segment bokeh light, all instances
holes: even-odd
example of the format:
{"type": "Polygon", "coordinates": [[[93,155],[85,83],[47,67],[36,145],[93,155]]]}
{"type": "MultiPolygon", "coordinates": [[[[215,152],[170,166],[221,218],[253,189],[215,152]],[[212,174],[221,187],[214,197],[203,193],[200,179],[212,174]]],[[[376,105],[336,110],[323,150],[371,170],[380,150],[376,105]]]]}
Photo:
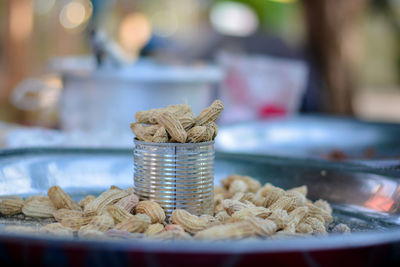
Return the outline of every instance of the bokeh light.
{"type": "Polygon", "coordinates": [[[61,24],[64,28],[68,29],[72,29],[76,28],[81,25],[90,17],[92,9],[91,3],[87,1],[72,1],[65,5],[62,9],[59,18],[61,24]]]}
{"type": "Polygon", "coordinates": [[[125,50],[130,51],[136,51],[142,48],[150,40],[152,28],[149,20],[147,16],[141,13],[133,13],[126,16],[122,21],[120,25],[119,32],[119,40],[121,45],[125,50]]]}
{"type": "Polygon", "coordinates": [[[211,9],[210,16],[210,20],[212,25],[216,31],[222,34],[227,35],[242,37],[248,36],[252,34],[257,30],[259,23],[258,19],[254,11],[246,5],[241,3],[235,2],[221,2],[223,3],[218,3],[211,9]]]}

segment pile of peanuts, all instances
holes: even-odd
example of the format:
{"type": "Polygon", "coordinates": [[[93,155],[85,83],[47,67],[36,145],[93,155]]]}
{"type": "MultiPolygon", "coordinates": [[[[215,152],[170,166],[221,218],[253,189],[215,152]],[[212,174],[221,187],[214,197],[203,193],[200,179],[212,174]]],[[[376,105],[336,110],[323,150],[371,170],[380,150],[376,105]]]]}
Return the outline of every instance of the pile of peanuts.
{"type": "Polygon", "coordinates": [[[206,142],[214,140],[218,132],[218,128],[215,122],[224,108],[222,101],[216,99],[210,106],[206,108],[196,117],[193,114],[190,107],[186,104],[180,105],[171,105],[164,108],[152,109],[145,111],[138,111],[135,115],[135,123],[131,123],[130,126],[137,139],[147,142],[164,143],[170,142],[171,143],[177,142],[182,143],[193,143],[206,142]]]}
{"type": "MultiPolygon", "coordinates": [[[[320,200],[313,202],[306,198],[307,192],[307,186],[296,187],[286,191],[270,184],[261,185],[258,181],[247,176],[231,175],[222,181],[222,187],[214,187],[214,214],[197,216],[181,209],[175,210],[167,220],[164,211],[157,202],[146,200],[140,201],[134,193],[132,187],[124,190],[114,186],[97,196],[89,195],[76,203],[58,186],[52,186],[48,191],[48,196],[32,196],[24,200],[17,196],[11,196],[0,201],[0,213],[4,216],[11,216],[22,213],[27,217],[46,219],[51,218],[53,222],[39,228],[31,226],[17,225],[7,225],[2,230],[10,233],[45,234],[66,238],[125,239],[147,237],[147,238],[172,240],[181,239],[198,239],[202,240],[256,238],[277,238],[290,236],[327,235],[327,227],[332,221],[332,209],[326,201],[320,200]]],[[[332,231],[339,232],[349,232],[349,228],[343,224],[338,224],[332,231]]]]}

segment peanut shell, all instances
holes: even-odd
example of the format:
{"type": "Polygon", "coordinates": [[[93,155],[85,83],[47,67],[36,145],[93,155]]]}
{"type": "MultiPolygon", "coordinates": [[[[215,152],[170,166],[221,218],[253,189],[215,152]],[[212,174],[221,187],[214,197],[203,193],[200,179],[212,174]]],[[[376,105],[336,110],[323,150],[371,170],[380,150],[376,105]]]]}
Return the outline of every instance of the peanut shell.
{"type": "MultiPolygon", "coordinates": [[[[152,132],[153,129],[150,131],[143,125],[139,123],[131,123],[130,126],[131,129],[134,134],[135,134],[136,138],[142,141],[148,142],[152,142],[151,141],[153,137],[149,132],[152,132]]],[[[154,126],[151,126],[152,127],[154,128],[154,126]]],[[[149,127],[151,127],[150,126],[146,126],[149,127]]],[[[157,126],[156,126],[157,128],[159,127],[157,126]]]]}
{"type": "Polygon", "coordinates": [[[133,210],[137,205],[139,203],[139,199],[137,195],[133,194],[129,194],[128,196],[124,197],[117,201],[115,205],[120,207],[127,211],[127,212],[131,213],[133,210]]]}
{"type": "Polygon", "coordinates": [[[248,205],[237,200],[227,199],[226,199],[222,201],[222,203],[226,210],[229,216],[240,210],[248,207],[248,205]]]}
{"type": "Polygon", "coordinates": [[[185,231],[181,225],[177,224],[166,224],[164,229],[166,230],[164,231],[180,231],[184,232],[185,231]]]}
{"type": "Polygon", "coordinates": [[[7,199],[3,199],[0,203],[0,213],[4,215],[12,215],[22,213],[22,208],[24,204],[24,201],[21,199],[23,198],[11,198],[7,199]]]}
{"type": "Polygon", "coordinates": [[[252,224],[245,221],[239,221],[241,222],[229,223],[231,224],[220,225],[214,226],[204,230],[197,232],[194,237],[196,239],[237,239],[254,236],[256,232],[252,224]]]}
{"type": "Polygon", "coordinates": [[[96,216],[94,216],[92,220],[86,225],[80,228],[82,229],[79,230],[97,230],[103,232],[104,232],[113,227],[114,225],[114,220],[112,216],[106,212],[103,213],[103,214],[96,216]]]}
{"type": "Polygon", "coordinates": [[[166,217],[164,211],[159,204],[153,201],[145,200],[147,201],[140,201],[136,207],[136,213],[138,214],[142,213],[148,215],[150,218],[152,223],[163,223],[166,217]]]}
{"type": "Polygon", "coordinates": [[[192,127],[195,123],[194,117],[192,113],[191,112],[187,112],[182,114],[177,114],[177,118],[180,122],[185,130],[187,131],[192,128],[192,127]]]}
{"type": "Polygon", "coordinates": [[[123,208],[114,204],[116,205],[111,205],[107,206],[106,210],[112,217],[115,223],[116,224],[117,224],[126,220],[134,216],[123,208]]]}
{"type": "Polygon", "coordinates": [[[168,112],[162,112],[157,118],[157,122],[166,129],[168,133],[172,138],[181,143],[185,143],[187,138],[187,134],[185,130],[180,122],[172,113],[168,112]]]}
{"type": "Polygon", "coordinates": [[[94,216],[100,213],[107,205],[112,204],[113,204],[122,198],[127,196],[128,194],[127,192],[116,189],[109,189],[101,194],[94,200],[89,203],[85,206],[84,213],[85,216],[94,216]]]}
{"type": "Polygon", "coordinates": [[[180,117],[184,114],[191,112],[191,108],[186,104],[182,104],[184,105],[170,105],[165,108],[152,109],[145,111],[140,111],[136,112],[135,116],[135,120],[137,123],[152,124],[157,124],[157,118],[161,113],[166,112],[170,112],[175,115],[175,116],[180,117]]]}
{"type": "Polygon", "coordinates": [[[249,218],[258,217],[264,219],[268,217],[271,213],[272,212],[268,209],[263,207],[246,207],[234,213],[233,212],[232,218],[236,220],[244,219],[249,218]]]}
{"type": "Polygon", "coordinates": [[[115,229],[120,230],[122,230],[132,232],[144,233],[147,229],[151,222],[150,217],[145,214],[137,214],[127,220],[124,221],[120,223],[115,226],[115,229]]]}
{"type": "Polygon", "coordinates": [[[252,226],[255,231],[255,234],[262,237],[269,236],[273,235],[277,230],[277,225],[272,221],[267,219],[263,219],[256,217],[251,217],[253,218],[249,218],[245,221],[247,222],[252,226]]]}
{"type": "Polygon", "coordinates": [[[54,207],[58,209],[64,208],[66,209],[77,210],[81,210],[81,208],[75,203],[73,201],[70,196],[63,191],[59,186],[52,186],[48,191],[48,196],[54,207]]]}
{"type": "Polygon", "coordinates": [[[229,221],[233,218],[224,210],[219,212],[215,215],[215,217],[219,222],[224,223],[229,221]]]}
{"type": "Polygon", "coordinates": [[[154,223],[156,224],[151,224],[145,232],[145,235],[150,236],[155,235],[161,233],[165,231],[164,229],[164,225],[160,223],[154,223]]]}
{"type": "Polygon", "coordinates": [[[181,209],[175,209],[170,217],[170,221],[175,224],[179,224],[186,231],[193,234],[206,228],[207,228],[208,224],[209,223],[207,218],[200,218],[197,216],[193,215],[186,211],[181,209]]]}
{"type": "Polygon", "coordinates": [[[302,186],[297,187],[287,190],[287,192],[291,192],[295,191],[300,193],[306,197],[307,195],[308,190],[307,186],[304,185],[302,186]]]}
{"type": "Polygon", "coordinates": [[[309,224],[312,228],[313,230],[313,234],[326,235],[327,233],[326,229],[323,222],[314,217],[308,217],[303,220],[303,223],[309,224]]]}
{"type": "Polygon", "coordinates": [[[44,200],[33,200],[26,202],[22,208],[22,213],[27,216],[29,217],[40,218],[52,218],[53,214],[56,210],[56,209],[51,202],[47,199],[42,199],[44,200]]]}
{"type": "Polygon", "coordinates": [[[53,213],[53,217],[54,217],[56,221],[60,222],[64,219],[66,218],[79,217],[83,217],[83,213],[82,211],[66,209],[58,209],[53,213]]]}
{"type": "Polygon", "coordinates": [[[201,126],[206,124],[210,122],[215,122],[218,118],[220,114],[223,110],[224,108],[224,104],[219,100],[215,100],[211,105],[203,110],[195,119],[195,121],[196,125],[200,125],[201,126]]]}
{"type": "Polygon", "coordinates": [[[85,208],[88,203],[95,199],[96,199],[96,197],[92,195],[87,195],[86,197],[82,199],[78,202],[78,206],[80,206],[82,210],[85,208]]]}
{"type": "Polygon", "coordinates": [[[168,134],[165,128],[161,126],[160,126],[153,136],[151,141],[157,143],[164,143],[168,142],[168,134]]]}
{"type": "Polygon", "coordinates": [[[187,141],[191,143],[197,143],[201,142],[205,140],[207,136],[207,128],[204,126],[194,126],[194,127],[187,131],[187,141]]]}
{"type": "Polygon", "coordinates": [[[61,220],[61,222],[62,226],[67,227],[68,227],[74,230],[78,230],[83,226],[88,224],[94,218],[92,217],[68,217],[61,220]]]}

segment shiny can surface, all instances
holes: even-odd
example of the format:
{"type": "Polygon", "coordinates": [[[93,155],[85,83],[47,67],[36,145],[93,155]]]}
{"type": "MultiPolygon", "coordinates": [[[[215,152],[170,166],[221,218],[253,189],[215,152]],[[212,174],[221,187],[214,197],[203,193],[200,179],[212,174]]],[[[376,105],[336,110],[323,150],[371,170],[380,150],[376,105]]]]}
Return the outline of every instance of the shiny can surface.
{"type": "Polygon", "coordinates": [[[152,143],[140,141],[135,139],[134,156],[134,182],[135,192],[141,200],[152,200],[158,202],[164,209],[168,218],[176,208],[184,209],[195,215],[212,214],[213,210],[214,165],[214,142],[192,143],[179,144],[177,143],[152,143]]]}

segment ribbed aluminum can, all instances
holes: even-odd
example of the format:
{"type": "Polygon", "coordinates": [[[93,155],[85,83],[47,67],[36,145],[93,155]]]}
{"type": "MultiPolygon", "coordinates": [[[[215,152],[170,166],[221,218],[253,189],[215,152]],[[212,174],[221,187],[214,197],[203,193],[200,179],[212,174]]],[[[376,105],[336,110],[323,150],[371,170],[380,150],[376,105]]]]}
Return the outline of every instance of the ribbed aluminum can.
{"type": "Polygon", "coordinates": [[[167,217],[169,217],[175,209],[184,209],[193,214],[197,215],[208,214],[212,215],[213,211],[214,166],[214,159],[215,155],[214,146],[214,142],[192,143],[155,143],[139,141],[134,139],[134,184],[135,192],[141,200],[152,200],[160,204],[165,211],[167,217]]]}

